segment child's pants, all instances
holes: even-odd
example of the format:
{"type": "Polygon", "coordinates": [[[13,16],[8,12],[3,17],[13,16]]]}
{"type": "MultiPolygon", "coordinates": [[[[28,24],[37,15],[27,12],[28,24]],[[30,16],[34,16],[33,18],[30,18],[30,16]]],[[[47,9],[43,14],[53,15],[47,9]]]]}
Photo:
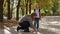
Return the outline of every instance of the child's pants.
{"type": "Polygon", "coordinates": [[[39,18],[35,18],[34,23],[34,25],[38,30],[39,26],[39,18]]]}

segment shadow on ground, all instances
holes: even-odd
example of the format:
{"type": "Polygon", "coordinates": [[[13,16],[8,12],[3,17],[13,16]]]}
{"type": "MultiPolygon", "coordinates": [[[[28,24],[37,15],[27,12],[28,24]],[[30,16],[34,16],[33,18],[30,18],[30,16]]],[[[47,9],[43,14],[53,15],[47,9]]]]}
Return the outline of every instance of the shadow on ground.
{"type": "Polygon", "coordinates": [[[60,29],[60,25],[47,25],[47,27],[54,28],[60,29]]]}
{"type": "Polygon", "coordinates": [[[43,34],[58,34],[55,32],[51,31],[47,29],[45,29],[39,28],[39,32],[43,34]]]}
{"type": "MultiPolygon", "coordinates": [[[[5,33],[4,33],[4,31],[1,31],[0,34],[37,34],[32,32],[17,32],[17,31],[15,31],[16,30],[16,28],[10,28],[9,30],[8,29],[6,29],[7,31],[5,31],[5,33]],[[7,32],[7,31],[9,31],[7,32]],[[8,33],[9,32],[9,33],[8,33]]],[[[42,29],[42,28],[39,28],[39,30],[38,31],[43,34],[57,34],[56,32],[51,31],[47,29],[42,29]]]]}

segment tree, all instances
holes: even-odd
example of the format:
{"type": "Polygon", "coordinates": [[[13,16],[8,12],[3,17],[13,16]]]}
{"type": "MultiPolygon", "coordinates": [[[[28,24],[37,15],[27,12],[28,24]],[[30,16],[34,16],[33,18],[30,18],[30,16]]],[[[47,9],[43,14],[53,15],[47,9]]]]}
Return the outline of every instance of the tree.
{"type": "Polygon", "coordinates": [[[24,10],[25,9],[21,8],[22,12],[22,17],[24,14],[24,10]]]}
{"type": "Polygon", "coordinates": [[[3,15],[8,16],[8,10],[7,12],[8,7],[7,9],[8,4],[6,0],[4,0],[4,5],[3,6],[4,12],[3,10],[3,15]]]}
{"type": "Polygon", "coordinates": [[[10,6],[10,0],[7,0],[8,6],[8,19],[11,19],[11,15],[10,6]]]}
{"type": "Polygon", "coordinates": [[[26,0],[26,14],[28,14],[28,0],[26,0]]]}
{"type": "Polygon", "coordinates": [[[16,18],[18,21],[19,17],[19,13],[20,1],[22,0],[18,0],[18,2],[16,14],[16,18]]]}
{"type": "Polygon", "coordinates": [[[22,13],[22,17],[25,13],[24,14],[25,6],[26,5],[25,2],[25,0],[21,0],[20,9],[21,7],[22,13]]]}
{"type": "Polygon", "coordinates": [[[14,0],[11,0],[11,5],[10,3],[11,9],[10,7],[11,13],[11,18],[12,16],[13,8],[14,4],[14,0]]]}
{"type": "Polygon", "coordinates": [[[4,21],[3,20],[3,6],[4,0],[0,0],[0,22],[4,21]]]}
{"type": "Polygon", "coordinates": [[[51,1],[53,2],[52,12],[53,10],[53,15],[55,15],[56,11],[57,13],[58,5],[58,0],[51,1]]]}
{"type": "Polygon", "coordinates": [[[31,13],[31,0],[29,0],[29,13],[31,13]]]}

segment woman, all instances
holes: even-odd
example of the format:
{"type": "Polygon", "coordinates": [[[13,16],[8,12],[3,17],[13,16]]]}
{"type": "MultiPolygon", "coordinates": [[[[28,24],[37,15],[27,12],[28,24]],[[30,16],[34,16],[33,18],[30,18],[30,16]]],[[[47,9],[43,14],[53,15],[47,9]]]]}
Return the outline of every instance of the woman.
{"type": "Polygon", "coordinates": [[[17,27],[17,31],[21,29],[25,30],[23,31],[25,32],[29,32],[29,27],[32,27],[35,31],[36,29],[33,24],[33,20],[36,15],[35,14],[35,13],[30,14],[32,15],[26,15],[21,17],[18,22],[19,22],[19,26],[17,27]]]}

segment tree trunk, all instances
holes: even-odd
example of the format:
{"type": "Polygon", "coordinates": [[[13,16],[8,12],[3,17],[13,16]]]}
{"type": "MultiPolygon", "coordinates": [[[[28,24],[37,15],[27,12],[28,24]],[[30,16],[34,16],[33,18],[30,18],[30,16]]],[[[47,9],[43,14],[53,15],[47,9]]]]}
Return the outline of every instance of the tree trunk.
{"type": "Polygon", "coordinates": [[[59,7],[58,6],[58,0],[54,0],[56,1],[53,1],[53,7],[52,8],[53,14],[54,16],[56,12],[59,7]]]}
{"type": "Polygon", "coordinates": [[[12,2],[11,11],[11,19],[12,17],[13,8],[14,4],[14,0],[10,1],[12,2]]]}
{"type": "Polygon", "coordinates": [[[3,6],[4,0],[0,0],[0,22],[4,21],[3,20],[3,6]]]}
{"type": "Polygon", "coordinates": [[[26,14],[28,14],[28,0],[26,0],[26,14]]]}
{"type": "Polygon", "coordinates": [[[31,12],[31,0],[29,2],[29,15],[31,12]]]}
{"type": "Polygon", "coordinates": [[[18,2],[16,14],[16,20],[20,19],[19,18],[19,11],[20,1],[22,0],[18,0],[18,2]]]}
{"type": "Polygon", "coordinates": [[[24,14],[24,8],[21,8],[22,12],[22,17],[24,14]]]}
{"type": "Polygon", "coordinates": [[[53,14],[54,16],[58,8],[58,4],[54,4],[52,8],[53,14]]]}
{"type": "Polygon", "coordinates": [[[11,19],[11,15],[10,6],[10,0],[7,0],[8,4],[8,19],[11,19]]]}

